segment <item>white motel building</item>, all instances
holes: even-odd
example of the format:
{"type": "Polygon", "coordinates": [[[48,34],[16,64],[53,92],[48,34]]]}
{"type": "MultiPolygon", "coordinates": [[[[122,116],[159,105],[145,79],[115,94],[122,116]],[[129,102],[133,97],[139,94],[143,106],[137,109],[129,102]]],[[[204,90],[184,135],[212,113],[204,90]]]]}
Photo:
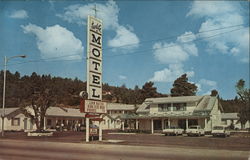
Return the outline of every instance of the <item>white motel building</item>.
{"type": "Polygon", "coordinates": [[[145,100],[143,104],[139,107],[137,111],[138,116],[134,117],[139,123],[138,130],[149,131],[153,133],[156,131],[161,130],[170,126],[178,126],[184,129],[188,128],[191,125],[199,125],[206,131],[211,131],[212,127],[216,125],[221,125],[221,116],[222,108],[219,102],[217,97],[210,96],[206,95],[207,96],[189,96],[175,97],[153,98],[149,98],[145,100]]]}
{"type": "MultiPolygon", "coordinates": [[[[207,132],[211,131],[213,126],[218,125],[229,125],[232,123],[239,128],[237,113],[222,113],[223,111],[222,107],[219,102],[217,97],[206,95],[204,96],[193,96],[173,97],[151,98],[147,98],[140,106],[133,105],[113,103],[107,103],[107,113],[102,116],[103,119],[102,124],[102,129],[106,130],[115,129],[119,129],[123,130],[130,129],[151,133],[159,132],[168,127],[169,126],[178,126],[184,129],[188,128],[191,125],[199,125],[207,132]]],[[[85,125],[85,113],[81,113],[79,109],[56,107],[50,107],[46,113],[45,122],[45,129],[55,129],[62,126],[65,130],[76,130],[76,126],[85,125]]],[[[32,130],[37,129],[35,125],[31,120],[31,119],[22,114],[19,108],[5,108],[5,115],[4,126],[5,130],[15,131],[26,130],[32,130]]],[[[99,125],[99,121],[92,121],[93,124],[99,125]]],[[[0,131],[2,123],[2,118],[0,118],[0,131]]],[[[245,128],[249,127],[249,122],[246,123],[245,128]]],[[[0,108],[0,116],[4,112],[0,108]]]]}
{"type": "MultiPolygon", "coordinates": [[[[45,129],[54,129],[62,127],[65,130],[76,130],[75,128],[80,125],[85,125],[85,113],[81,113],[79,109],[70,108],[56,107],[50,107],[47,111],[44,121],[45,123],[45,129]]],[[[127,115],[131,114],[135,112],[135,106],[133,105],[113,103],[107,103],[107,114],[102,115],[103,119],[102,124],[102,129],[124,129],[124,121],[121,120],[122,115],[127,115]]],[[[5,108],[4,129],[10,131],[35,130],[36,126],[32,120],[24,115],[19,108],[5,108]]],[[[0,132],[2,128],[2,118],[0,118],[0,132]]],[[[99,125],[99,121],[92,121],[93,124],[99,125]]],[[[0,114],[1,116],[4,110],[0,109],[0,114]]]]}

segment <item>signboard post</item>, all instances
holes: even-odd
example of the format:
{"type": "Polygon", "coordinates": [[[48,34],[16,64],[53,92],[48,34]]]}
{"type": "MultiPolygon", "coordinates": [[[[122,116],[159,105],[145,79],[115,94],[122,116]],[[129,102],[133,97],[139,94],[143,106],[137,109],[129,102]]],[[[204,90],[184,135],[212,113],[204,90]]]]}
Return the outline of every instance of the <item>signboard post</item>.
{"type": "MultiPolygon", "coordinates": [[[[88,16],[87,35],[87,93],[88,97],[86,101],[85,99],[84,106],[84,112],[90,114],[100,114],[100,120],[101,118],[101,114],[106,113],[106,103],[102,101],[102,30],[103,26],[102,25],[102,21],[94,17],[90,16],[88,16]]],[[[90,130],[89,125],[89,120],[90,120],[88,116],[86,116],[86,142],[89,142],[89,133],[90,130]]],[[[99,123],[99,141],[102,141],[102,131],[101,120],[99,123]]]]}

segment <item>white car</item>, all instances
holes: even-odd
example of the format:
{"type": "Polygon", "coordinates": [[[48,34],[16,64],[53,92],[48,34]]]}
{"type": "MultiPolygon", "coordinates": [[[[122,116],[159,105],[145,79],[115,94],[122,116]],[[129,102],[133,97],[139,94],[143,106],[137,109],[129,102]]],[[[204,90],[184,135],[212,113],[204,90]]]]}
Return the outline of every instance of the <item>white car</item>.
{"type": "Polygon", "coordinates": [[[178,127],[172,126],[168,127],[170,128],[163,129],[163,134],[168,135],[177,135],[175,136],[179,135],[183,135],[182,134],[184,131],[184,129],[178,127]]]}
{"type": "Polygon", "coordinates": [[[190,125],[188,129],[186,129],[186,132],[188,136],[194,136],[192,135],[196,136],[200,136],[205,135],[205,133],[204,129],[203,129],[198,125],[192,125],[191,127],[190,125]]]}
{"type": "Polygon", "coordinates": [[[229,137],[230,136],[230,132],[226,126],[214,126],[211,133],[214,137],[217,136],[229,137]]]}

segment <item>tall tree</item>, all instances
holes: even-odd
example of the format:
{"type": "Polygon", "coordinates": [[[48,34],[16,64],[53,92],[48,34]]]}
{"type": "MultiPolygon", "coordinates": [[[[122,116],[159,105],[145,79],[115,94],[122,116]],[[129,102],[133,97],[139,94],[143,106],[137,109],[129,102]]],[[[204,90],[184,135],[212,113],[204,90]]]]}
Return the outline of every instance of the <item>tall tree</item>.
{"type": "Polygon", "coordinates": [[[153,98],[158,96],[157,89],[158,88],[154,87],[154,82],[148,81],[150,82],[146,82],[143,86],[141,90],[142,97],[144,97],[141,99],[145,100],[147,98],[153,98]]]}
{"type": "Polygon", "coordinates": [[[247,89],[245,86],[245,81],[242,79],[240,79],[236,84],[236,91],[239,97],[239,99],[238,99],[240,103],[239,104],[240,109],[239,110],[239,121],[241,124],[241,128],[245,128],[244,127],[247,121],[250,121],[250,102],[249,104],[250,100],[250,89],[247,89]]]}
{"type": "Polygon", "coordinates": [[[47,111],[49,107],[56,105],[56,98],[57,100],[56,94],[55,85],[51,79],[51,75],[45,76],[46,75],[39,76],[35,73],[33,73],[30,78],[29,83],[30,84],[25,86],[27,91],[25,101],[23,101],[20,107],[24,114],[28,117],[30,117],[33,122],[35,122],[37,129],[37,131],[42,131],[44,128],[44,119],[47,111]]]}
{"type": "Polygon", "coordinates": [[[188,79],[187,74],[184,74],[182,75],[174,81],[173,86],[173,88],[171,90],[171,96],[192,96],[196,95],[197,90],[197,86],[196,85],[189,82],[188,83],[188,79]]]}

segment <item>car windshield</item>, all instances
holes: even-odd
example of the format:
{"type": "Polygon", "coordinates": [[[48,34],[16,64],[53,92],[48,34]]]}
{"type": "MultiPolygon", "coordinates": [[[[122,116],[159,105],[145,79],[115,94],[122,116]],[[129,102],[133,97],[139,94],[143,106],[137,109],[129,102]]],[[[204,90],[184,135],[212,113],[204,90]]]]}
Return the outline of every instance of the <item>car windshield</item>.
{"type": "Polygon", "coordinates": [[[199,127],[195,126],[190,126],[189,129],[197,129],[199,127]]]}
{"type": "Polygon", "coordinates": [[[223,130],[223,127],[221,126],[216,126],[212,128],[215,130],[223,130]]]}

